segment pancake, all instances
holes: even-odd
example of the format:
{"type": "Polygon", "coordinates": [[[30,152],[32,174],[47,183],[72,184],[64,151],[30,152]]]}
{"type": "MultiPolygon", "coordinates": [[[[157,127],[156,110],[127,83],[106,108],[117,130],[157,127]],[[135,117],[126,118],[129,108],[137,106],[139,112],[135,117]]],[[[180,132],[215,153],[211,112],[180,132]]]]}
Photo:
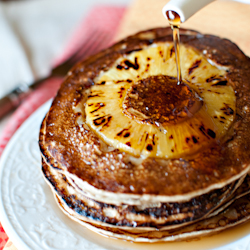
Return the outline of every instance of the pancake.
{"type": "Polygon", "coordinates": [[[248,153],[250,142],[248,130],[250,123],[249,105],[250,59],[231,41],[210,35],[204,35],[195,31],[181,29],[181,64],[184,82],[177,85],[172,33],[171,28],[157,28],[140,32],[125,39],[104,50],[73,67],[64,80],[41,126],[39,139],[39,143],[43,161],[43,173],[62,210],[72,218],[94,230],[113,237],[146,241],[169,240],[172,230],[177,230],[175,236],[170,239],[179,240],[222,230],[249,219],[238,216],[234,222],[230,221],[224,225],[207,230],[205,221],[217,220],[228,209],[235,209],[233,204],[245,201],[249,186],[247,181],[243,182],[250,168],[250,157],[248,153]],[[196,226],[199,221],[204,221],[202,225],[204,230],[197,232],[196,226]],[[137,237],[134,232],[142,234],[137,237]]]}

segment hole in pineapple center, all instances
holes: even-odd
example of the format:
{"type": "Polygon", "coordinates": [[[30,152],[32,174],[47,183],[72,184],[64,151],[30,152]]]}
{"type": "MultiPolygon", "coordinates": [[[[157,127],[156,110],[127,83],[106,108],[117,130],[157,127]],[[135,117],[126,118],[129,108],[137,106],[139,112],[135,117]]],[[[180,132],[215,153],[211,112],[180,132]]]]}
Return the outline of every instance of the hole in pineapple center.
{"type": "Polygon", "coordinates": [[[177,79],[173,77],[162,75],[153,76],[140,80],[132,85],[127,92],[123,102],[123,112],[130,117],[140,122],[152,124],[156,124],[157,126],[169,124],[175,124],[191,117],[200,109],[203,103],[198,94],[182,81],[183,82],[177,86],[177,79]]]}

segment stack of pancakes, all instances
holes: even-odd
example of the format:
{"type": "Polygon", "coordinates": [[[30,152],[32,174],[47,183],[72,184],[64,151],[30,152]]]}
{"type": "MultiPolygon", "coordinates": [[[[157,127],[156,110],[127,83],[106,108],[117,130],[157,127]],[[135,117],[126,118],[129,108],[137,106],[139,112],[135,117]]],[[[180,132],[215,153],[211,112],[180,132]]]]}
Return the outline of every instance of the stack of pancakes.
{"type": "Polygon", "coordinates": [[[175,86],[176,72],[171,28],[157,28],[138,33],[121,41],[78,64],[69,72],[59,90],[41,126],[39,141],[42,157],[42,169],[46,180],[50,186],[60,207],[69,217],[96,232],[107,236],[140,242],[175,241],[211,234],[244,222],[250,218],[249,186],[250,180],[248,174],[250,166],[250,157],[248,153],[250,145],[250,137],[248,131],[250,123],[250,59],[242,53],[238,47],[228,40],[188,30],[181,30],[181,51],[182,69],[184,82],[179,86],[175,86]]]}

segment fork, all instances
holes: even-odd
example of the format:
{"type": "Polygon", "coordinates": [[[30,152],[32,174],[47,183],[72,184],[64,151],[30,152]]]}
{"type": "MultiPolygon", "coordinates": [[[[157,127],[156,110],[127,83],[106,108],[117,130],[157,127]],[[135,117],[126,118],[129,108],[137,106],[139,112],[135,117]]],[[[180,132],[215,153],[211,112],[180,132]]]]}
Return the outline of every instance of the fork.
{"type": "Polygon", "coordinates": [[[53,68],[48,76],[44,78],[38,80],[29,85],[27,84],[21,84],[7,95],[0,99],[0,119],[2,118],[11,111],[18,107],[32,92],[34,90],[39,86],[45,81],[54,77],[64,77],[71,67],[78,62],[99,51],[109,44],[111,40],[111,35],[108,31],[94,30],[91,33],[83,42],[79,47],[70,57],[60,64],[53,68]]]}

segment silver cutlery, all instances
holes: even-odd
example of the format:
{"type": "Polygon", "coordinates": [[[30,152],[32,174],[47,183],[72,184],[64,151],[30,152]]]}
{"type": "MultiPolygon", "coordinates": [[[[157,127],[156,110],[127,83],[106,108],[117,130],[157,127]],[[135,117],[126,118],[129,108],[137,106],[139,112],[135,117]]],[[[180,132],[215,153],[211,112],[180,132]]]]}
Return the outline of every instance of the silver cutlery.
{"type": "Polygon", "coordinates": [[[89,36],[85,39],[81,45],[67,60],[53,68],[48,76],[42,79],[37,80],[31,84],[21,84],[5,96],[0,99],[0,119],[2,118],[11,111],[18,107],[32,92],[34,90],[39,86],[45,81],[51,78],[56,77],[64,77],[73,65],[82,60],[95,53],[99,51],[109,44],[112,37],[110,33],[106,31],[98,30],[93,30],[89,36]]]}

